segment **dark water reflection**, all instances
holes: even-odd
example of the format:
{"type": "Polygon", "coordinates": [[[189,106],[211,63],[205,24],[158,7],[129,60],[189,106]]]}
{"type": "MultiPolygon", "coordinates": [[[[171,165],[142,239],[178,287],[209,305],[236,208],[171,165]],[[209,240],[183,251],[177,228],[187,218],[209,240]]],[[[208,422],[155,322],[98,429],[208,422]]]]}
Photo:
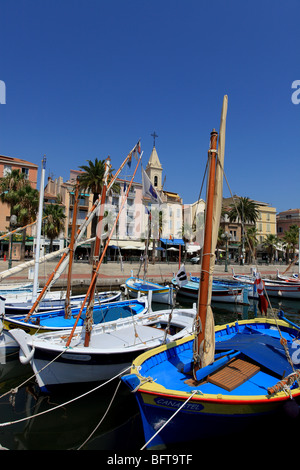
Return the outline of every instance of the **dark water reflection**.
{"type": "MultiPolygon", "coordinates": [[[[1,446],[13,450],[73,450],[77,449],[134,452],[138,451],[145,444],[139,411],[134,395],[117,379],[101,388],[96,389],[92,393],[84,394],[95,388],[98,384],[62,387],[49,395],[39,393],[32,379],[25,383],[25,379],[30,378],[32,373],[30,366],[21,366],[17,357],[10,357],[5,364],[0,364],[0,407],[1,411],[0,442],[1,446]],[[61,404],[65,405],[39,417],[38,414],[54,408],[61,404]],[[67,403],[81,395],[81,399],[67,403]],[[116,396],[109,408],[113,396],[116,391],[116,396]],[[30,416],[34,418],[19,421],[30,416]],[[5,394],[14,389],[14,393],[5,394]],[[2,423],[14,423],[5,425],[2,423]]],[[[260,316],[256,301],[252,301],[250,306],[213,304],[213,308],[216,325],[228,322],[260,316]]],[[[259,435],[264,439],[273,434],[274,426],[287,426],[289,434],[282,434],[290,437],[298,432],[299,420],[277,423],[267,420],[259,426],[259,435]]],[[[287,317],[300,325],[300,302],[283,300],[279,302],[272,299],[273,310],[283,309],[287,317]]],[[[228,436],[221,440],[223,444],[248,440],[256,436],[258,429],[250,429],[242,436],[228,436]]],[[[194,452],[199,446],[198,442],[169,447],[170,452],[194,452]]],[[[193,302],[188,302],[178,298],[181,306],[191,306],[193,302]]],[[[213,445],[215,441],[202,442],[203,445],[213,445]]],[[[156,309],[166,307],[155,305],[156,309]]]]}

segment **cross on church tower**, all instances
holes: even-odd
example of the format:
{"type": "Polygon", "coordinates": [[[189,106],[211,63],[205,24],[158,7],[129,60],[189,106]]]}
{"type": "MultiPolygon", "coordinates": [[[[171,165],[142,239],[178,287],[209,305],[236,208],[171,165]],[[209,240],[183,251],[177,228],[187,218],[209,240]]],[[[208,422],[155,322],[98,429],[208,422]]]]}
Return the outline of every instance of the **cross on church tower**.
{"type": "Polygon", "coordinates": [[[154,142],[153,147],[155,147],[155,138],[159,136],[155,133],[155,130],[153,134],[150,135],[154,138],[154,142]]]}

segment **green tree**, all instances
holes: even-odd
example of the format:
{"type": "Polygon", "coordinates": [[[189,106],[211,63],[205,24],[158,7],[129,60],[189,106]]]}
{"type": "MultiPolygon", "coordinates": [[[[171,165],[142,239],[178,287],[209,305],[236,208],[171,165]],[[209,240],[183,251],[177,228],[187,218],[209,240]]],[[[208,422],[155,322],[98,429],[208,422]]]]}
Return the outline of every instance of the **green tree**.
{"type": "MultiPolygon", "coordinates": [[[[90,160],[87,160],[88,165],[83,165],[79,167],[83,172],[78,178],[80,190],[86,190],[90,191],[93,195],[93,204],[95,203],[101,194],[104,182],[105,166],[105,160],[99,160],[96,158],[94,162],[90,160]]],[[[91,236],[94,237],[96,236],[97,225],[98,221],[98,217],[95,216],[92,221],[91,230],[91,236]]],[[[114,183],[112,189],[115,193],[120,193],[120,187],[118,183],[114,183]]],[[[110,169],[108,180],[108,183],[112,177],[113,169],[110,169]]],[[[94,242],[91,248],[91,260],[94,249],[94,242]]]]}
{"type": "Polygon", "coordinates": [[[249,227],[246,232],[246,251],[248,255],[248,259],[249,263],[253,263],[253,258],[256,258],[256,249],[258,242],[257,235],[257,231],[256,227],[252,226],[254,227],[249,227]]]}
{"type": "Polygon", "coordinates": [[[10,207],[10,215],[14,215],[13,208],[19,201],[19,195],[18,193],[21,188],[28,184],[25,174],[21,173],[20,170],[13,170],[2,178],[0,182],[0,192],[1,192],[0,196],[2,202],[8,204],[10,207]]]}
{"type": "Polygon", "coordinates": [[[64,223],[65,215],[61,206],[57,204],[49,204],[44,209],[44,216],[48,216],[47,217],[43,226],[43,233],[46,237],[50,239],[50,252],[54,251],[53,250],[53,240],[58,237],[60,233],[64,228],[64,223]]]}
{"type": "Polygon", "coordinates": [[[277,245],[279,240],[277,236],[273,234],[269,234],[264,240],[262,243],[262,245],[268,252],[271,263],[274,259],[274,254],[276,250],[276,245],[277,245]]]}
{"type": "Polygon", "coordinates": [[[295,224],[294,224],[289,227],[289,230],[284,233],[283,241],[286,248],[286,259],[287,265],[289,262],[289,252],[291,249],[293,254],[292,256],[294,261],[295,257],[295,251],[299,241],[299,227],[295,224]]]}
{"type": "MultiPolygon", "coordinates": [[[[35,221],[36,220],[39,203],[39,190],[32,188],[30,184],[26,184],[25,186],[20,187],[17,193],[19,198],[18,202],[14,205],[13,210],[18,218],[18,225],[23,227],[35,221]]],[[[25,254],[26,232],[25,228],[22,233],[21,259],[24,259],[25,254]]]]}
{"type": "MultiPolygon", "coordinates": [[[[34,221],[35,219],[38,207],[38,191],[32,188],[25,175],[18,170],[14,169],[1,179],[0,183],[1,201],[9,205],[10,207],[10,215],[17,215],[17,226],[22,227],[34,221]]],[[[24,228],[22,235],[21,255],[21,259],[24,259],[25,252],[26,230],[24,228]]]]}
{"type": "Polygon", "coordinates": [[[230,222],[240,220],[241,224],[242,232],[242,246],[244,252],[245,238],[245,224],[255,224],[259,216],[258,205],[253,201],[247,197],[237,197],[236,202],[231,204],[228,213],[229,218],[230,222]]]}

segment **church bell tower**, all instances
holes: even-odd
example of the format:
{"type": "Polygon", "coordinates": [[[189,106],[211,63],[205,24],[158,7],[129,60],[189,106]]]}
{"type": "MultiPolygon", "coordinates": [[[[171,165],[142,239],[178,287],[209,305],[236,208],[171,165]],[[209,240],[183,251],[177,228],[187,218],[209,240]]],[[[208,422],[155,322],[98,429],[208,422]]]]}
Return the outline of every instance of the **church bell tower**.
{"type": "Polygon", "coordinates": [[[145,170],[152,183],[154,188],[159,191],[162,189],[162,171],[163,169],[159,160],[155,145],[155,138],[158,137],[154,131],[154,133],[150,135],[153,136],[154,140],[153,147],[150,157],[145,170]]]}

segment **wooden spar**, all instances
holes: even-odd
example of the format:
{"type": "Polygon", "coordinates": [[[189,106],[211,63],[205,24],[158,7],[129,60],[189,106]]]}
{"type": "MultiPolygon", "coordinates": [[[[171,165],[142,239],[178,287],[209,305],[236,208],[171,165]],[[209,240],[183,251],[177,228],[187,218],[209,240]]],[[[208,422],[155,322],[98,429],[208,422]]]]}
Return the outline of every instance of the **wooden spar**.
{"type": "Polygon", "coordinates": [[[72,225],[71,238],[69,248],[69,264],[67,282],[67,287],[65,303],[65,319],[71,318],[70,296],[71,288],[71,284],[72,268],[74,256],[74,243],[76,227],[77,215],[78,206],[79,198],[79,180],[77,179],[75,191],[75,197],[73,210],[72,225]]]}
{"type": "Polygon", "coordinates": [[[110,161],[110,157],[108,157],[105,162],[105,170],[103,186],[101,194],[100,209],[96,233],[96,239],[94,248],[92,274],[90,295],[86,310],[86,322],[92,321],[93,313],[94,297],[95,293],[96,283],[97,276],[93,276],[96,272],[97,267],[97,263],[99,259],[101,244],[101,238],[103,221],[105,204],[106,197],[107,191],[107,184],[109,173],[111,166],[110,161]]]}
{"type": "MultiPolygon", "coordinates": [[[[63,262],[66,258],[68,254],[68,250],[67,252],[63,254],[57,265],[47,281],[44,287],[26,317],[24,321],[28,321],[29,318],[35,310],[38,305],[43,297],[47,289],[63,262]]],[[[122,164],[109,184],[107,190],[109,190],[115,181],[117,176],[125,165],[127,161],[131,159],[132,155],[136,148],[140,145],[140,140],[130,152],[124,160],[122,164]]],[[[99,198],[94,204],[90,212],[90,215],[94,211],[100,200],[99,198]]],[[[77,232],[77,237],[81,231],[81,226],[77,232]]],[[[88,219],[89,214],[85,219],[83,226],[88,219]]]]}
{"type": "MultiPolygon", "coordinates": [[[[123,201],[122,200],[121,206],[113,226],[99,261],[97,266],[96,271],[93,276],[93,280],[97,276],[104,257],[110,241],[118,221],[121,213],[126,201],[134,178],[140,162],[142,157],[142,153],[141,153],[135,169],[134,173],[127,189],[127,191],[123,201]]],[[[67,341],[66,346],[67,347],[69,346],[79,319],[82,313],[86,301],[90,294],[91,289],[91,285],[90,285],[86,295],[76,319],[69,337],[67,341]]],[[[90,338],[90,334],[86,335],[86,340],[90,338]]],[[[85,345],[86,346],[88,345],[86,341],[85,345]]]]}
{"type": "MultiPolygon", "coordinates": [[[[18,227],[18,228],[1,236],[0,235],[0,240],[4,239],[10,235],[14,234],[28,228],[29,227],[36,224],[38,222],[37,220],[33,222],[22,227],[18,227]]],[[[42,220],[46,219],[49,216],[45,216],[41,218],[43,219],[42,220]]]]}
{"type": "MultiPolygon", "coordinates": [[[[69,253],[70,246],[69,244],[68,249],[65,253],[64,253],[51,274],[48,279],[45,285],[39,295],[37,299],[34,303],[27,315],[24,321],[28,321],[29,318],[35,310],[38,305],[42,299],[44,295],[55,275],[59,269],[63,262],[65,260],[69,253]]],[[[93,206],[90,212],[91,213],[94,211],[99,202],[99,200],[97,200],[93,206]]],[[[81,227],[80,227],[77,232],[77,237],[81,231],[81,227]]],[[[87,220],[89,216],[86,216],[85,221],[87,220]]]]}
{"type": "MultiPolygon", "coordinates": [[[[198,307],[197,320],[200,324],[200,331],[197,338],[198,349],[197,353],[199,354],[201,345],[203,345],[203,349],[205,349],[205,332],[206,316],[209,293],[208,292],[210,280],[210,263],[212,239],[212,225],[214,201],[214,192],[215,184],[216,164],[217,158],[216,154],[218,133],[214,130],[211,132],[210,147],[209,151],[210,165],[208,179],[208,186],[206,206],[205,227],[202,261],[200,276],[200,281],[198,297],[198,307]]],[[[197,370],[201,367],[201,363],[195,362],[194,365],[194,377],[197,370]]]]}
{"type": "Polygon", "coordinates": [[[127,162],[127,161],[131,160],[132,156],[132,155],[135,151],[137,149],[140,154],[140,141],[138,141],[138,142],[135,146],[129,153],[123,162],[120,167],[110,181],[107,187],[107,192],[110,190],[115,181],[117,177],[120,173],[124,167],[127,162]]]}

